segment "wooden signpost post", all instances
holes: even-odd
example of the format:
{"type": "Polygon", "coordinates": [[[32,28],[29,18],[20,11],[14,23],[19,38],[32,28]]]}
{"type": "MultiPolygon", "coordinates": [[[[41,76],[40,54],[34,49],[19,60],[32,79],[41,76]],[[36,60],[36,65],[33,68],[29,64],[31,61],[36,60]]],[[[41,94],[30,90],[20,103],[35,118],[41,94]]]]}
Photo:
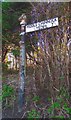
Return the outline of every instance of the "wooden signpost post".
{"type": "Polygon", "coordinates": [[[20,32],[21,37],[20,46],[20,68],[19,77],[20,75],[19,80],[19,112],[23,111],[22,110],[23,105],[24,101],[24,95],[25,81],[25,33],[33,32],[36,31],[45,29],[58,26],[58,17],[51,19],[43,21],[28,25],[26,25],[26,18],[25,14],[22,14],[20,18],[19,19],[21,27],[21,34],[20,32]]]}

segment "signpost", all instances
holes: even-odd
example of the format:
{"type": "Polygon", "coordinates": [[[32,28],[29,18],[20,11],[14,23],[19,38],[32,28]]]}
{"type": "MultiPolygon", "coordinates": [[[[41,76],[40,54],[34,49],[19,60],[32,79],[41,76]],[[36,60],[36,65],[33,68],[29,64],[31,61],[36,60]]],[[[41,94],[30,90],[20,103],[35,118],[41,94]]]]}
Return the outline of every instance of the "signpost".
{"type": "Polygon", "coordinates": [[[21,36],[21,41],[19,42],[20,46],[20,64],[19,77],[19,95],[18,96],[19,100],[18,98],[19,102],[19,107],[18,105],[19,109],[18,109],[20,113],[22,110],[23,105],[24,101],[24,93],[25,79],[25,28],[26,22],[26,18],[25,14],[22,14],[20,18],[19,19],[21,27],[21,32],[23,32],[23,34],[21,36]]]}
{"type": "Polygon", "coordinates": [[[33,32],[35,31],[44,29],[53,27],[58,26],[58,17],[51,19],[39,22],[33,24],[27,25],[26,26],[26,33],[33,32]]]}
{"type": "Polygon", "coordinates": [[[19,86],[19,112],[23,111],[22,110],[23,105],[24,101],[24,94],[25,80],[25,33],[27,33],[32,32],[44,29],[53,27],[58,26],[58,17],[51,19],[43,21],[28,25],[26,25],[26,18],[25,14],[22,14],[20,18],[19,19],[21,27],[21,34],[20,32],[21,37],[20,46],[20,72],[19,73],[20,77],[19,81],[20,79],[19,86]]]}

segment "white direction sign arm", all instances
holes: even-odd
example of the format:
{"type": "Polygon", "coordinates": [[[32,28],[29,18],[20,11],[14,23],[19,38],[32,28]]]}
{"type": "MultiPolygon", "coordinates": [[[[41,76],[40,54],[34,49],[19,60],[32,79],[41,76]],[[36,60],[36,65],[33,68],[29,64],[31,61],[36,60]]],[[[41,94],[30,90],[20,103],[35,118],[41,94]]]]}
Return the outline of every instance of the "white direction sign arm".
{"type": "Polygon", "coordinates": [[[33,24],[27,25],[26,26],[26,33],[33,32],[39,30],[41,30],[47,28],[58,26],[58,17],[51,19],[39,22],[33,24]]]}

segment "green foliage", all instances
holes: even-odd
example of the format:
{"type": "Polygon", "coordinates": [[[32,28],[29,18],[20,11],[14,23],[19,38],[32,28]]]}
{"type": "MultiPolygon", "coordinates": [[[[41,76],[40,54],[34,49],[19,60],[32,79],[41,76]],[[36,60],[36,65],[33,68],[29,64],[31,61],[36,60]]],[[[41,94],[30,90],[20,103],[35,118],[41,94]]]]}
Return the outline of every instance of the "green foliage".
{"type": "Polygon", "coordinates": [[[70,109],[66,103],[63,105],[64,110],[69,114],[71,114],[71,107],[70,109]]]}
{"type": "Polygon", "coordinates": [[[6,63],[7,65],[11,64],[12,61],[7,61],[6,63]]]}
{"type": "MultiPolygon", "coordinates": [[[[2,13],[2,18],[3,30],[10,30],[12,26],[11,24],[10,24],[12,20],[10,16],[10,12],[9,12],[11,5],[11,3],[9,3],[3,2],[2,5],[3,15],[2,13]]],[[[11,15],[12,15],[12,14],[11,13],[11,15]]]]}
{"type": "Polygon", "coordinates": [[[67,107],[65,108],[64,106],[64,108],[68,114],[71,114],[71,108],[67,107]]]}
{"type": "MultiPolygon", "coordinates": [[[[66,111],[65,114],[67,114],[71,115],[71,108],[69,108],[67,103],[63,104],[63,106],[59,103],[58,102],[54,102],[48,109],[47,111],[49,114],[53,114],[52,113],[56,108],[60,110],[59,111],[62,109],[66,111]]],[[[64,116],[52,116],[52,118],[64,118],[64,116]]],[[[50,116],[50,118],[51,118],[51,117],[50,116]]]]}
{"type": "Polygon", "coordinates": [[[50,106],[47,111],[50,115],[52,112],[52,108],[50,106]]]}
{"type": "Polygon", "coordinates": [[[48,101],[51,101],[51,98],[49,96],[48,101]]]}
{"type": "MultiPolygon", "coordinates": [[[[71,109],[68,104],[67,100],[69,100],[69,95],[67,90],[63,85],[60,89],[60,91],[57,97],[57,101],[52,104],[48,109],[47,112],[50,114],[52,114],[53,111],[57,109],[58,110],[60,111],[61,109],[65,110],[65,114],[71,114],[71,109]]],[[[57,118],[58,117],[59,118],[63,118],[63,116],[54,116],[57,118]]],[[[50,98],[49,100],[51,100],[50,98]]]]}
{"type": "Polygon", "coordinates": [[[8,3],[4,2],[2,4],[2,8],[5,10],[9,9],[10,5],[9,1],[8,3]]]}
{"type": "Polygon", "coordinates": [[[52,109],[56,108],[60,108],[61,107],[59,102],[54,102],[51,106],[51,108],[54,108],[52,109]]]}
{"type": "MultiPolygon", "coordinates": [[[[3,24],[2,28],[2,32],[3,38],[2,37],[3,45],[3,53],[4,51],[3,56],[5,52],[4,50],[5,46],[7,49],[9,44],[11,46],[13,43],[15,46],[19,46],[19,42],[20,38],[19,33],[19,27],[20,27],[18,19],[21,14],[25,12],[28,13],[28,12],[30,8],[31,7],[29,3],[24,3],[24,4],[16,2],[2,2],[2,26],[3,24]]],[[[19,55],[19,50],[18,51],[14,51],[12,52],[16,55],[15,56],[19,55]]]]}
{"type": "Polygon", "coordinates": [[[8,71],[8,65],[12,64],[11,63],[11,61],[7,61],[6,63],[2,63],[2,65],[3,73],[7,73],[8,71]]]}
{"type": "Polygon", "coordinates": [[[32,100],[36,102],[40,100],[40,97],[38,96],[34,96],[32,100]]]}
{"type": "Polygon", "coordinates": [[[64,116],[54,116],[50,118],[57,118],[63,120],[64,120],[64,116]]]}
{"type": "Polygon", "coordinates": [[[61,104],[63,102],[63,98],[62,98],[58,96],[57,97],[57,101],[61,104]]]}
{"type": "Polygon", "coordinates": [[[16,57],[20,55],[20,50],[18,49],[13,49],[12,52],[15,57],[16,57]]]}
{"type": "MultiPolygon", "coordinates": [[[[67,102],[65,101],[69,99],[69,95],[67,90],[63,85],[60,89],[60,91],[56,99],[56,103],[55,101],[48,109],[47,112],[50,114],[52,114],[54,110],[58,110],[61,111],[59,110],[64,109],[65,110],[67,114],[71,114],[71,109],[69,107],[67,102]]],[[[47,99],[51,102],[51,98],[47,99]]],[[[60,116],[59,115],[59,117],[60,117],[60,116]]]]}
{"type": "Polygon", "coordinates": [[[65,98],[69,99],[69,97],[70,97],[66,88],[67,87],[62,86],[60,89],[59,94],[60,97],[61,95],[63,99],[64,98],[67,99],[65,98]]]}
{"type": "Polygon", "coordinates": [[[60,76],[59,79],[60,80],[64,80],[65,77],[64,76],[60,76]]]}
{"type": "Polygon", "coordinates": [[[2,67],[4,73],[5,70],[6,72],[8,68],[8,64],[4,63],[2,63],[2,67]]]}
{"type": "Polygon", "coordinates": [[[32,109],[28,114],[27,118],[33,119],[34,118],[40,118],[40,113],[38,112],[34,109],[32,109]]]}
{"type": "Polygon", "coordinates": [[[53,110],[57,108],[58,110],[61,106],[59,102],[55,102],[48,108],[47,112],[50,114],[54,111],[53,110]]]}
{"type": "Polygon", "coordinates": [[[14,88],[9,85],[4,84],[3,86],[2,95],[2,100],[6,100],[6,98],[13,97],[14,97],[14,88]]]}

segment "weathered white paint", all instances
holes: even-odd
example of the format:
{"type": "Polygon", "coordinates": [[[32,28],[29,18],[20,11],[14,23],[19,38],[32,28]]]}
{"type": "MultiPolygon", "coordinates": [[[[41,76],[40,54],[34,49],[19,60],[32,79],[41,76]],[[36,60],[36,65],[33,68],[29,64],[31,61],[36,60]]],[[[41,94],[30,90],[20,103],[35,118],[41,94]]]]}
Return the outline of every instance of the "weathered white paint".
{"type": "MultiPolygon", "coordinates": [[[[52,27],[58,26],[58,17],[51,19],[39,22],[33,24],[27,25],[26,26],[26,33],[33,32],[35,31],[44,29],[52,27]]],[[[21,34],[22,34],[22,33],[21,32],[21,34]]]]}

